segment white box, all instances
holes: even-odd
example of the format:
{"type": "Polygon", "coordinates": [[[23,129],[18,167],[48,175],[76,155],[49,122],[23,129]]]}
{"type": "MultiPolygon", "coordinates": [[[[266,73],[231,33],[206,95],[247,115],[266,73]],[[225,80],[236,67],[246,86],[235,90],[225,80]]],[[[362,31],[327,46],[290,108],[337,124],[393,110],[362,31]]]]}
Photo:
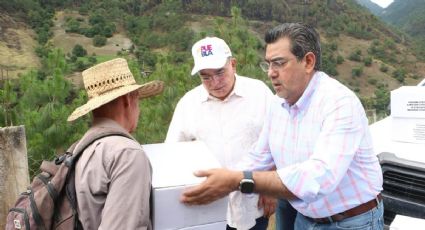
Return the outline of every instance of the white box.
{"type": "Polygon", "coordinates": [[[186,228],[181,229],[183,230],[222,230],[226,229],[227,222],[225,221],[221,221],[223,222],[218,222],[204,225],[200,225],[186,228]]]}
{"type": "Polygon", "coordinates": [[[392,117],[392,139],[395,141],[405,142],[412,143],[425,143],[425,119],[415,118],[408,118],[392,117]]]}
{"type": "Polygon", "coordinates": [[[199,178],[194,176],[193,172],[200,169],[221,168],[220,164],[203,142],[196,141],[192,142],[167,143],[142,145],[151,163],[153,170],[152,186],[153,188],[153,226],[155,230],[172,229],[180,229],[189,227],[200,226],[218,222],[222,222],[226,220],[226,215],[228,198],[226,197],[207,205],[195,206],[188,206],[180,202],[181,194],[189,187],[198,184],[206,178],[199,178]]]}
{"type": "Polygon", "coordinates": [[[405,230],[420,229],[420,226],[424,226],[425,224],[425,219],[420,219],[406,216],[400,215],[396,215],[394,219],[390,225],[389,229],[392,230],[405,230]]]}
{"type": "Polygon", "coordinates": [[[392,128],[392,139],[395,141],[414,143],[425,143],[425,87],[411,86],[403,86],[395,90],[391,91],[391,106],[392,128]]]}
{"type": "Polygon", "coordinates": [[[391,117],[420,118],[425,119],[425,87],[413,86],[403,86],[395,90],[391,91],[391,117]]]}

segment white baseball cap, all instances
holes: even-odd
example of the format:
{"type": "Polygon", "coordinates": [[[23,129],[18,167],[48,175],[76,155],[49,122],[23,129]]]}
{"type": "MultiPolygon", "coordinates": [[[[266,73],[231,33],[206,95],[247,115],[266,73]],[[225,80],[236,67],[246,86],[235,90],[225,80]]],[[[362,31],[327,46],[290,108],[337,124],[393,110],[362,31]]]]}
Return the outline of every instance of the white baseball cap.
{"type": "Polygon", "coordinates": [[[232,57],[231,51],[229,47],[224,40],[216,37],[207,37],[195,43],[192,48],[192,54],[194,61],[194,66],[190,75],[194,75],[201,70],[206,69],[217,69],[221,68],[226,64],[228,57],[232,57]]]}

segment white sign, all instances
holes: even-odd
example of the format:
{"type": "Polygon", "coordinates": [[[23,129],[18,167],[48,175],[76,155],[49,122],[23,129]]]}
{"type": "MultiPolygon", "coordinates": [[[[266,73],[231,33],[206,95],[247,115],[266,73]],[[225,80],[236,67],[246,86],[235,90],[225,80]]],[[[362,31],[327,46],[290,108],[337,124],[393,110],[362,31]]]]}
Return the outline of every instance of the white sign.
{"type": "Polygon", "coordinates": [[[391,117],[420,118],[425,119],[425,87],[413,86],[403,86],[395,90],[391,91],[391,117]]]}

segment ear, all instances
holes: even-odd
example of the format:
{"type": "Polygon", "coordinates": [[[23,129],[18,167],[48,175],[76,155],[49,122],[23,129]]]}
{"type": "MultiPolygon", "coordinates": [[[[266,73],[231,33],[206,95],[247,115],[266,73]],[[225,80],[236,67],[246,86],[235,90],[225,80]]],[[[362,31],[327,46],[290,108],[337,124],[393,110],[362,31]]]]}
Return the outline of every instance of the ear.
{"type": "Polygon", "coordinates": [[[237,60],[235,58],[231,58],[230,61],[231,66],[236,72],[236,68],[237,60]]]}
{"type": "Polygon", "coordinates": [[[306,69],[305,67],[307,73],[310,73],[314,71],[315,64],[316,62],[316,58],[314,54],[315,53],[309,52],[305,55],[304,59],[305,57],[305,65],[306,69]]]}
{"type": "Polygon", "coordinates": [[[125,108],[129,107],[131,104],[131,98],[130,94],[125,94],[127,95],[123,95],[122,98],[121,96],[122,102],[125,108]]]}

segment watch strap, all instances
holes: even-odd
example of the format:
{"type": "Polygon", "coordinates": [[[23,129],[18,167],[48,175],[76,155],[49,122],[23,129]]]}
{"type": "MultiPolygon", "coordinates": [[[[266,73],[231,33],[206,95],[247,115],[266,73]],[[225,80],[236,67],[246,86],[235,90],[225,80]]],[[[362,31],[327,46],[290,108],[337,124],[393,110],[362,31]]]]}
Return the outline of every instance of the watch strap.
{"type": "Polygon", "coordinates": [[[252,171],[243,171],[244,179],[248,179],[253,180],[253,176],[252,173],[253,175],[252,171]]]}

